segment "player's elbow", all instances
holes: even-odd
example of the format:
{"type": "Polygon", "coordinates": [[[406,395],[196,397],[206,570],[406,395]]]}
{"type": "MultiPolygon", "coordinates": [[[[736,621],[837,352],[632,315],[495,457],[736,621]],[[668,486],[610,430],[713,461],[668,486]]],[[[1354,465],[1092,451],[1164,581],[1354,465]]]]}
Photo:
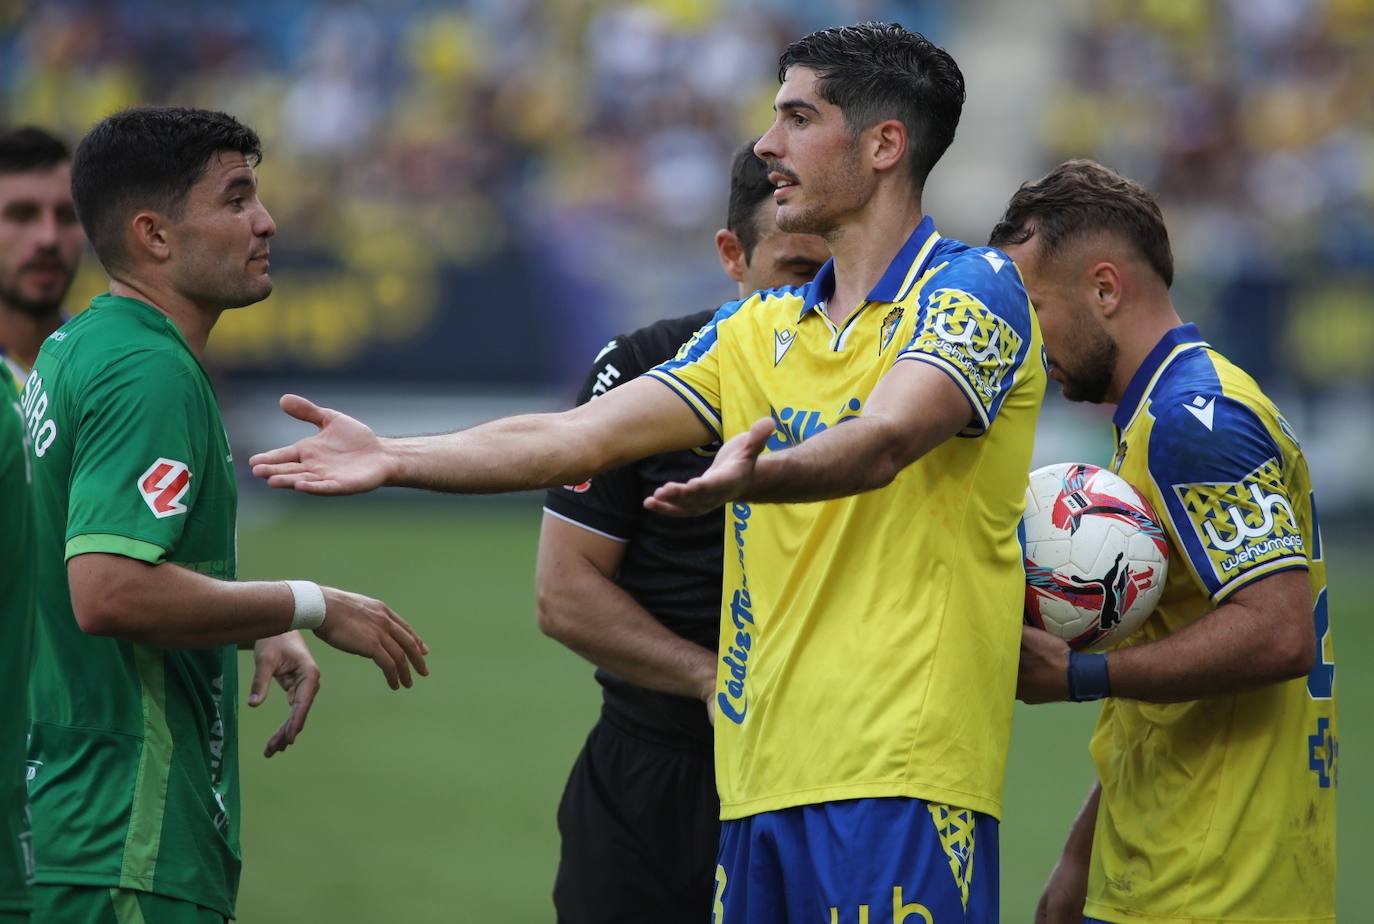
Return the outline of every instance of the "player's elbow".
{"type": "Polygon", "coordinates": [[[140,617],[145,608],[138,603],[136,591],[137,577],[133,572],[141,566],[115,556],[92,554],[75,557],[68,564],[68,582],[73,614],[80,629],[88,635],[136,640],[141,624],[140,617]]]}
{"type": "Polygon", "coordinates": [[[567,644],[573,635],[576,622],[574,612],[576,607],[569,595],[566,582],[554,580],[548,575],[541,573],[536,580],[536,615],[538,627],[543,634],[563,644],[567,644]]]}
{"type": "Polygon", "coordinates": [[[1289,628],[1275,638],[1272,652],[1275,681],[1284,681],[1304,676],[1311,672],[1317,656],[1317,651],[1315,635],[1307,626],[1289,628]]]}
{"type": "Polygon", "coordinates": [[[131,623],[127,608],[112,594],[83,594],[79,596],[73,592],[72,599],[73,614],[80,629],[88,635],[106,637],[126,637],[131,634],[131,623]]]}

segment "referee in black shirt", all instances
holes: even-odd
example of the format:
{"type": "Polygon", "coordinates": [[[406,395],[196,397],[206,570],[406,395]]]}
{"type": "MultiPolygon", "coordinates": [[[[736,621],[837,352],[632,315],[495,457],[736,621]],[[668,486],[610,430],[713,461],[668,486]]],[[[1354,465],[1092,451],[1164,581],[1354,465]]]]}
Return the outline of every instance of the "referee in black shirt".
{"type": "MultiPolygon", "coordinates": [[[[719,826],[708,708],[715,687],[721,596],[723,512],[688,519],[668,518],[645,512],[642,500],[666,481],[687,481],[706,470],[711,458],[694,452],[675,452],[652,457],[548,493],[541,532],[536,581],[540,629],[597,666],[596,678],[603,688],[602,712],[571,772],[557,815],[562,849],[553,897],[560,924],[666,924],[705,921],[712,898],[719,826]]],[[[726,228],[715,233],[723,270],[738,283],[741,298],[759,289],[805,284],[830,255],[819,236],[783,233],[776,226],[772,184],[750,141],[734,157],[726,228]]],[[[669,359],[714,313],[708,311],[656,323],[610,341],[597,357],[577,401],[585,402],[669,359]]]]}

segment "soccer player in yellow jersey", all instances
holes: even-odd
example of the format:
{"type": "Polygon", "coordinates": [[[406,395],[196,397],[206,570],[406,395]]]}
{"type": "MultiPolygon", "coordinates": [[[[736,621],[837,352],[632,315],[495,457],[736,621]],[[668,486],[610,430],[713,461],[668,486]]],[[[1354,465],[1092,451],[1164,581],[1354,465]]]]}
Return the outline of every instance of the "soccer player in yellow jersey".
{"type": "Polygon", "coordinates": [[[1018,694],[1028,702],[1106,698],[1090,748],[1099,776],[1043,894],[1038,922],[1199,922],[1328,922],[1334,920],[1337,745],[1333,652],[1327,609],[1323,548],[1308,469],[1293,430],[1252,378],[1210,347],[1192,324],[1183,324],[1169,297],[1173,260],[1160,210],[1144,188],[1091,161],[1070,161],[1017,192],[991,238],[1017,260],[1041,320],[1051,372],[1070,400],[1114,403],[1116,446],[1112,467],[1149,499],[1169,538],[1173,560],[1163,598],[1143,627],[1110,654],[1071,654],[1063,642],[1038,629],[1024,629],[1018,694]]]}
{"type": "Polygon", "coordinates": [[[997,920],[997,823],[1009,736],[1024,585],[1018,530],[1034,431],[1045,383],[1039,331],[1017,271],[1002,253],[941,238],[920,204],[927,175],[953,139],[965,96],[963,76],[949,54],[901,26],[868,23],[818,32],[789,46],[781,58],[775,121],[754,149],[769,166],[780,229],[824,236],[834,256],[806,286],[766,290],[723,306],[672,360],[570,412],[512,418],[444,436],[381,440],[360,422],[292,395],[282,399],[286,411],[321,428],[319,434],[254,458],[254,471],[275,486],[326,494],[353,493],[387,484],[476,493],[572,483],[647,455],[727,440],[708,473],[683,485],[666,485],[645,503],[658,512],[695,513],[728,503],[717,682],[702,696],[714,705],[717,779],[723,823],[713,902],[715,924],[790,922],[993,922],[997,920]]]}

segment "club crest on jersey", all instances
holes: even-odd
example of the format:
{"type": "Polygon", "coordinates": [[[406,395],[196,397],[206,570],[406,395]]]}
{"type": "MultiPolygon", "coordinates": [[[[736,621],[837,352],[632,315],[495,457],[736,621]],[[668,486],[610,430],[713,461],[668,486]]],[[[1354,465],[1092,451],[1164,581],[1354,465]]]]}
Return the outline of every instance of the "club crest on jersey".
{"type": "Polygon", "coordinates": [[[775,328],[775,351],[774,364],[776,368],[780,363],[796,340],[796,329],[791,329],[779,330],[775,328]]]}
{"type": "Polygon", "coordinates": [[[191,473],[186,463],[166,458],[159,458],[139,477],[138,484],[139,491],[155,517],[160,519],[186,512],[187,508],[181,501],[189,489],[191,473]]]}
{"type": "Polygon", "coordinates": [[[894,337],[904,314],[904,309],[900,306],[895,306],[883,320],[880,332],[879,354],[883,353],[894,337]]]}
{"type": "Polygon", "coordinates": [[[1173,489],[1188,514],[1198,540],[1206,550],[1218,576],[1225,579],[1265,563],[1292,556],[1306,556],[1304,542],[1293,508],[1283,492],[1282,478],[1277,462],[1271,458],[1236,483],[1228,484],[1209,483],[1178,485],[1173,489]]]}

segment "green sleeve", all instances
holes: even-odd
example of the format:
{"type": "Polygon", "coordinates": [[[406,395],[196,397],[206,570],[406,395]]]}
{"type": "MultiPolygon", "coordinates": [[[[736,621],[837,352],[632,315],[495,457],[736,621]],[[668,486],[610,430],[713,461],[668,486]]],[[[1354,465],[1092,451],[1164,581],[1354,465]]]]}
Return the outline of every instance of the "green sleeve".
{"type": "Polygon", "coordinates": [[[206,457],[203,434],[210,432],[206,411],[185,360],[169,352],[145,351],[121,358],[96,374],[76,398],[69,418],[77,421],[70,485],[66,556],[102,550],[156,562],[165,556],[150,557],[150,545],[165,554],[175,549],[195,504],[206,457]]]}

